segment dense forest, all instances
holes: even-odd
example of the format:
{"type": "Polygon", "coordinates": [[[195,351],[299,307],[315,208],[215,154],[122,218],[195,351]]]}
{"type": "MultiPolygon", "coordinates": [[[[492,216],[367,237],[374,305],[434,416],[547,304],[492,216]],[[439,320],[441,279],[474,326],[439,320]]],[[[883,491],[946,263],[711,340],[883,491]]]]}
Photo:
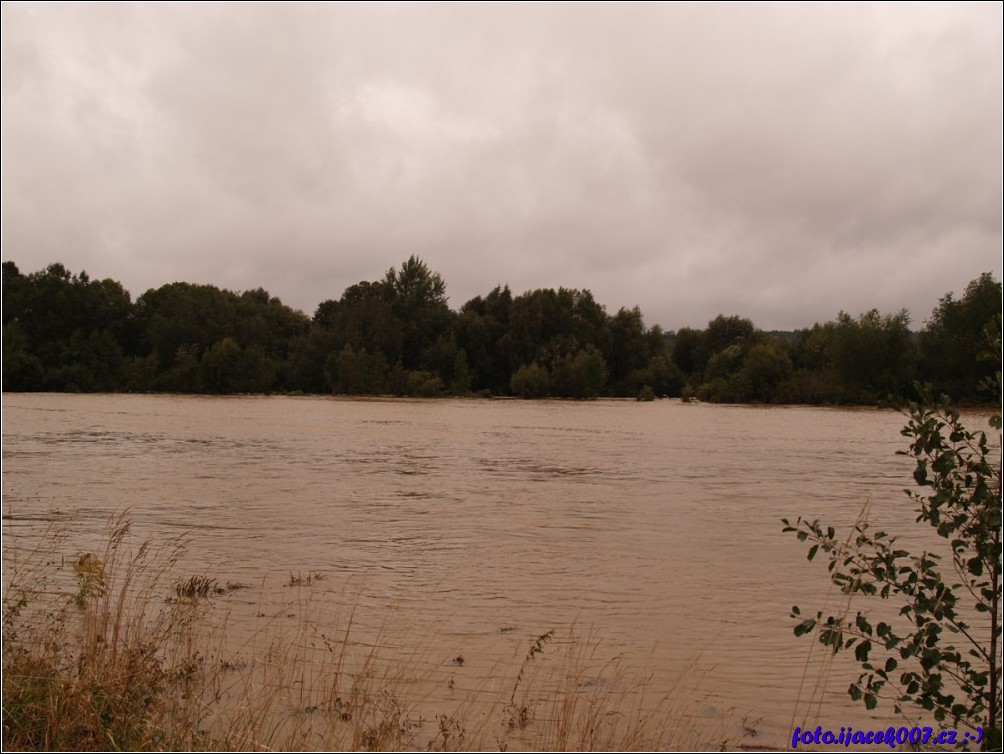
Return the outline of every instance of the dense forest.
{"type": "Polygon", "coordinates": [[[515,295],[504,285],[450,310],[444,280],[414,256],[376,281],[363,281],[318,306],[312,318],[289,307],[262,288],[237,293],[212,286],[175,282],[145,292],[136,300],[114,279],[93,280],[58,263],[26,275],[12,261],[3,262],[3,391],[68,391],[226,393],[286,392],[423,396],[460,395],[587,398],[606,396],[699,398],[704,401],[825,404],[872,404],[890,395],[910,396],[914,379],[925,381],[963,403],[982,400],[975,387],[996,368],[977,356],[985,348],[984,325],[991,321],[1000,332],[1001,286],[988,272],[971,282],[960,299],[946,293],[918,333],[911,330],[909,312],[838,314],[834,320],[792,332],[764,332],[742,316],[718,316],[701,329],[662,330],[658,325],[647,326],[638,307],[609,314],[587,289],[538,289],[515,295]]]}

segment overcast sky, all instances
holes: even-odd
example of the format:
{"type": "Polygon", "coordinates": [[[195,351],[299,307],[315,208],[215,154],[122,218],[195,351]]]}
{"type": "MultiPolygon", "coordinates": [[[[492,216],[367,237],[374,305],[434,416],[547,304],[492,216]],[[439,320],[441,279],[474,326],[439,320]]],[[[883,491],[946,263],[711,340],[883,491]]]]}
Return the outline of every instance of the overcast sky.
{"type": "Polygon", "coordinates": [[[1002,4],[777,5],[561,5],[27,4],[2,4],[2,256],[30,273],[54,261],[123,283],[133,296],[172,281],[208,283],[235,290],[261,287],[310,315],[322,301],[417,254],[445,279],[452,307],[507,282],[516,294],[537,287],[589,288],[609,312],[639,304],[649,325],[702,327],[719,312],[746,315],[764,329],[802,327],[846,311],[909,309],[918,329],[941,297],[987,270],[1002,278],[1002,4]]]}

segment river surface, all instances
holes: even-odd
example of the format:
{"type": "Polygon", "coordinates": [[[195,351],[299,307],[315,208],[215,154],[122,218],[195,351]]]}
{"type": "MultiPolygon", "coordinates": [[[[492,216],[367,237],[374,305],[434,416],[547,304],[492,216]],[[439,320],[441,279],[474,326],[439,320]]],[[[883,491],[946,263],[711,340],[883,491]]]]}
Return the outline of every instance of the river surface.
{"type": "Polygon", "coordinates": [[[802,684],[810,640],[792,636],[791,605],[810,611],[834,602],[823,562],[806,563],[806,546],[781,530],[780,518],[801,516],[847,527],[869,501],[872,520],[886,527],[912,528],[914,515],[903,489],[910,483],[911,461],[901,456],[903,416],[889,411],[786,407],[767,408],[631,401],[346,400],[316,397],[216,397],[5,394],[3,398],[3,507],[5,540],[23,542],[55,525],[70,529],[67,552],[83,552],[104,533],[110,517],[127,510],[137,536],[163,540],[186,534],[181,571],[255,586],[220,597],[238,634],[265,616],[291,616],[294,603],[302,606],[304,587],[290,582],[317,573],[315,602],[352,598],[357,610],[353,635],[408,644],[411,660],[451,672],[449,694],[476,693],[503,662],[519,662],[534,638],[550,630],[595,638],[598,656],[616,658],[625,672],[639,675],[650,694],[683,693],[689,713],[718,722],[728,732],[755,721],[755,746],[790,746],[791,722],[865,728],[894,723],[890,711],[868,713],[845,694],[853,660],[831,672],[817,710],[805,712],[818,669],[802,684]]]}

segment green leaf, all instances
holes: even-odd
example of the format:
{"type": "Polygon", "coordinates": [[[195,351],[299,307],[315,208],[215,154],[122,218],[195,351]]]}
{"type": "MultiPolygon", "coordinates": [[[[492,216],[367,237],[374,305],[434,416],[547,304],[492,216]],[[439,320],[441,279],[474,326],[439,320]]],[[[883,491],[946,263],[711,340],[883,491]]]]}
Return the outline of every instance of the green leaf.
{"type": "Polygon", "coordinates": [[[799,637],[815,629],[816,621],[812,619],[806,619],[794,627],[794,636],[799,637]]]}
{"type": "Polygon", "coordinates": [[[872,633],[872,627],[861,613],[858,613],[855,620],[855,624],[858,630],[864,634],[871,635],[872,633]]]}
{"type": "Polygon", "coordinates": [[[872,645],[870,641],[866,640],[856,646],[855,651],[855,657],[858,662],[867,662],[869,653],[872,645]]]}
{"type": "Polygon", "coordinates": [[[983,562],[981,557],[977,556],[971,559],[967,562],[967,566],[971,574],[977,576],[981,576],[983,573],[983,562]]]}

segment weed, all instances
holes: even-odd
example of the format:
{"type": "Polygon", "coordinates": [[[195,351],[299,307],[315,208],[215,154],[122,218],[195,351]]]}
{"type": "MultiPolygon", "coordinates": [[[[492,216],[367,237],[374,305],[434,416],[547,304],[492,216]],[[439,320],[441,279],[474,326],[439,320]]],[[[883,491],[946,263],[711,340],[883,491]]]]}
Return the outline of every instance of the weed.
{"type": "MultiPolygon", "coordinates": [[[[264,616],[255,634],[241,641],[226,636],[212,605],[216,596],[244,587],[203,575],[178,580],[171,575],[183,543],[173,542],[160,549],[132,541],[127,522],[113,521],[105,549],[65,558],[55,551],[18,551],[4,537],[3,656],[3,750],[315,750],[444,750],[705,748],[711,740],[685,724],[669,699],[647,705],[639,692],[640,683],[622,672],[616,660],[597,662],[597,642],[561,637],[552,629],[533,639],[513,677],[503,664],[488,672],[476,688],[456,681],[466,660],[458,654],[446,664],[432,660],[434,649],[401,658],[402,639],[368,627],[363,639],[357,639],[356,599],[343,592],[333,595],[338,619],[330,622],[314,616],[331,603],[329,590],[302,594],[295,623],[264,616]],[[421,697],[445,686],[447,699],[421,697]],[[552,643],[564,652],[546,653],[552,643]]],[[[291,577],[291,586],[310,585],[321,577],[314,571],[291,577]]]]}
{"type": "Polygon", "coordinates": [[[10,585],[21,597],[8,609],[5,602],[5,617],[16,624],[16,630],[3,636],[4,749],[103,749],[190,748],[198,744],[198,712],[190,707],[184,693],[200,670],[199,655],[186,652],[185,630],[195,624],[179,606],[153,613],[151,596],[165,572],[145,544],[128,552],[129,525],[121,520],[113,522],[104,555],[85,554],[73,559],[74,591],[67,597],[65,592],[36,592],[24,583],[10,585]],[[167,726],[186,708],[183,715],[194,724],[167,726]]]}
{"type": "Polygon", "coordinates": [[[301,573],[293,574],[291,572],[287,586],[291,587],[296,586],[310,586],[314,583],[324,579],[324,574],[317,571],[308,571],[305,575],[301,573]]]}
{"type": "Polygon", "coordinates": [[[212,579],[204,576],[193,576],[185,581],[179,582],[175,585],[174,590],[178,599],[197,600],[206,598],[211,594],[221,591],[216,585],[216,579],[212,579]]]}
{"type": "Polygon", "coordinates": [[[437,737],[428,745],[427,750],[446,751],[458,750],[462,748],[466,735],[466,730],[463,724],[452,716],[442,714],[437,717],[439,729],[437,737]]]}
{"type": "Polygon", "coordinates": [[[523,678],[524,672],[529,662],[533,660],[535,656],[543,652],[544,645],[552,639],[555,631],[552,629],[537,637],[532,644],[525,657],[516,678],[511,694],[510,703],[514,703],[517,690],[523,678]]]}
{"type": "Polygon", "coordinates": [[[78,608],[83,608],[90,599],[103,596],[106,585],[105,582],[104,565],[94,554],[88,553],[79,557],[73,567],[78,580],[78,591],[74,598],[75,603],[78,608]]]}

